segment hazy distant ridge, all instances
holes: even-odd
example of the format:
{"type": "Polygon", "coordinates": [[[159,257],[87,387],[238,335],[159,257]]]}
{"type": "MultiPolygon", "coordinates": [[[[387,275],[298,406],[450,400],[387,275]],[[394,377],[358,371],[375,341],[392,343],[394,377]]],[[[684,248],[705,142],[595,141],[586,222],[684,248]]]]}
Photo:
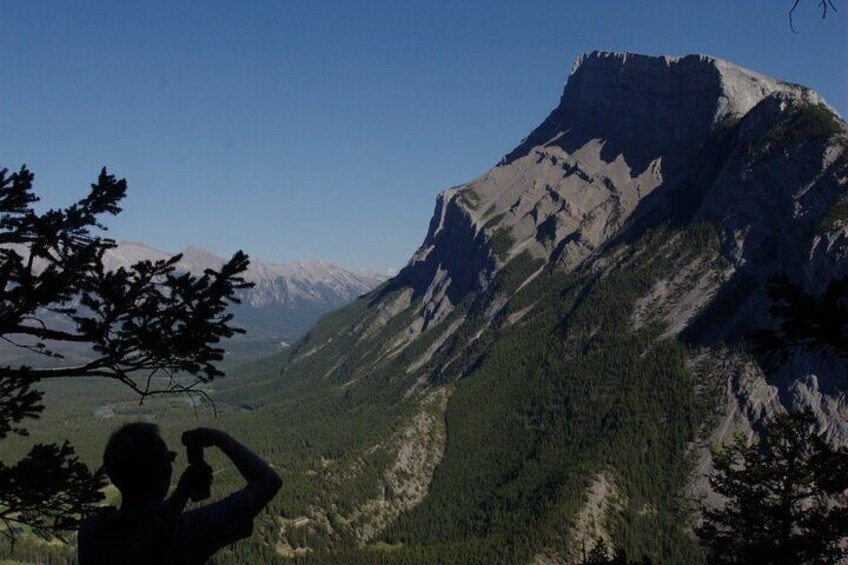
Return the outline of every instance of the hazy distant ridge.
{"type": "MultiPolygon", "coordinates": [[[[301,260],[283,264],[264,262],[253,257],[244,278],[256,286],[242,293],[242,305],[234,306],[236,323],[248,330],[243,339],[257,339],[289,342],[300,336],[323,314],[350,302],[357,297],[373,289],[385,280],[385,276],[371,272],[355,272],[324,260],[301,260]]],[[[166,259],[174,255],[137,242],[122,242],[105,254],[104,262],[109,269],[126,268],[139,261],[166,259]]],[[[206,268],[219,269],[227,259],[200,247],[191,246],[181,251],[182,258],[177,269],[200,275],[206,268]]]]}

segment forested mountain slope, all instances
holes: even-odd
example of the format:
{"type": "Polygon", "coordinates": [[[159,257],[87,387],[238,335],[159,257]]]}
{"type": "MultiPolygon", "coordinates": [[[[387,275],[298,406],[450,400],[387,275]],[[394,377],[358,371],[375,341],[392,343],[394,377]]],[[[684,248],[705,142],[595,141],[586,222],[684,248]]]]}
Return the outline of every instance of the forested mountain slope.
{"type": "MultiPolygon", "coordinates": [[[[217,424],[249,439],[281,472],[285,485],[251,540],[221,555],[220,563],[267,562],[297,557],[307,562],[570,563],[599,535],[637,559],[646,555],[656,563],[697,563],[704,560],[691,533],[694,501],[708,495],[701,477],[707,466],[706,447],[738,429],[754,433],[777,409],[810,407],[830,440],[848,444],[846,367],[798,355],[783,369],[767,372],[748,350],[745,335],[771,323],[763,284],[779,273],[811,290],[822,290],[830,278],[848,274],[848,128],[816,93],[706,56],[676,58],[596,52],[578,57],[557,108],[514,150],[480,178],[440,193],[426,238],[407,266],[396,276],[349,305],[325,316],[286,353],[243,367],[210,390],[221,415],[217,424]]],[[[225,486],[232,473],[215,476],[225,486]]]]}
{"type": "Polygon", "coordinates": [[[815,93],[703,55],[676,58],[595,52],[577,59],[558,108],[514,150],[481,178],[441,193],[424,243],[400,274],[352,305],[322,319],[283,361],[278,377],[262,386],[263,403],[281,393],[315,405],[314,418],[332,418],[340,436],[313,445],[321,462],[310,472],[317,491],[281,529],[283,546],[291,549],[382,540],[394,546],[396,559],[445,559],[512,562],[575,557],[584,536],[603,535],[633,556],[645,554],[663,563],[689,563],[699,555],[686,526],[691,517],[684,493],[703,494],[704,446],[737,429],[754,430],[779,407],[811,407],[832,440],[846,442],[844,369],[799,358],[780,372],[768,375],[746,351],[745,334],[770,323],[763,284],[781,273],[811,289],[821,290],[829,278],[847,274],[845,196],[847,167],[845,123],[815,93]]]}

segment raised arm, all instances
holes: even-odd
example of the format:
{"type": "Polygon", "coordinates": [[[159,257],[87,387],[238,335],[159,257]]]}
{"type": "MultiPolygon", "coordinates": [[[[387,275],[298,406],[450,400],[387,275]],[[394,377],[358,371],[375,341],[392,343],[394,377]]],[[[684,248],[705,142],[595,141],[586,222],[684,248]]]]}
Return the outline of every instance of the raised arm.
{"type": "Polygon", "coordinates": [[[246,487],[240,491],[244,494],[255,515],[270,502],[282,486],[282,481],[276,472],[263,460],[251,450],[224,432],[208,428],[198,428],[184,433],[182,437],[183,444],[188,445],[193,443],[202,447],[217,447],[231,460],[247,483],[246,487]]]}

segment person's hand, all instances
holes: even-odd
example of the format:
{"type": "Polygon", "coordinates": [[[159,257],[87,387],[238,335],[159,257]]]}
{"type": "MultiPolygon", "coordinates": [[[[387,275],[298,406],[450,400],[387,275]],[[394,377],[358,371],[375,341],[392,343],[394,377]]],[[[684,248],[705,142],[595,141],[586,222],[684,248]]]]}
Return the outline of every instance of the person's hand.
{"type": "Polygon", "coordinates": [[[186,493],[209,492],[213,479],[213,469],[206,463],[201,461],[188,466],[181,476],[178,483],[178,489],[186,493]]]}
{"type": "Polygon", "coordinates": [[[202,460],[201,462],[190,464],[183,473],[180,478],[177,485],[168,500],[171,511],[175,516],[181,513],[189,499],[196,501],[207,498],[211,488],[212,478],[212,468],[202,460]]]}
{"type": "Polygon", "coordinates": [[[202,428],[202,427],[187,431],[182,434],[182,443],[186,446],[198,446],[203,448],[217,445],[218,442],[223,435],[223,432],[210,428],[202,428]]]}

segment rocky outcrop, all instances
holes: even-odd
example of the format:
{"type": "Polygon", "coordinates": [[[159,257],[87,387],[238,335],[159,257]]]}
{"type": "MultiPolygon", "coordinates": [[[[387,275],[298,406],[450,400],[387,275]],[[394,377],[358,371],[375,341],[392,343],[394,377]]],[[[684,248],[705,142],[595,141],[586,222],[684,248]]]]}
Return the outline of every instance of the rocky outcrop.
{"type": "Polygon", "coordinates": [[[581,147],[590,139],[603,139],[605,157],[607,161],[622,153],[632,170],[640,172],[657,157],[694,152],[717,125],[734,116],[742,116],[773,92],[802,92],[800,87],[787,84],[721,60],[703,55],[690,55],[683,57],[655,56],[627,53],[591,52],[577,58],[558,106],[504,161],[509,162],[525,154],[535,146],[555,144],[565,149],[581,147]]]}
{"type": "Polygon", "coordinates": [[[367,501],[344,520],[354,531],[357,538],[362,541],[371,540],[399,515],[421,503],[426,496],[436,468],[444,453],[446,434],[444,416],[449,395],[448,389],[442,388],[432,392],[424,399],[420,410],[403,429],[398,432],[393,439],[394,459],[383,475],[380,496],[367,501]]]}

